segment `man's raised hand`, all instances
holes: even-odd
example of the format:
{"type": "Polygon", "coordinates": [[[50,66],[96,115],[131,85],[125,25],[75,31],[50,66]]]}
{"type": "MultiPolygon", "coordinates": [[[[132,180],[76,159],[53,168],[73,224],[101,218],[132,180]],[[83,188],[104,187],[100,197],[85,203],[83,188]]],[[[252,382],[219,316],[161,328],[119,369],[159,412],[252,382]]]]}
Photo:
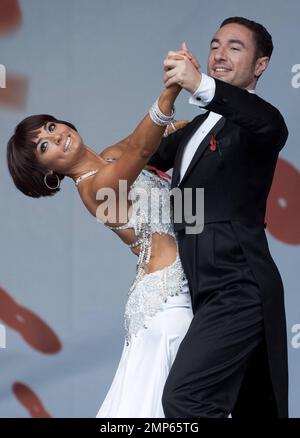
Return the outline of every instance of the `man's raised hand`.
{"type": "Polygon", "coordinates": [[[200,65],[195,56],[188,49],[185,43],[182,43],[181,50],[176,52],[170,51],[164,61],[164,71],[165,69],[164,81],[165,87],[168,88],[177,84],[184,88],[192,93],[194,93],[200,85],[201,79],[200,65]]]}

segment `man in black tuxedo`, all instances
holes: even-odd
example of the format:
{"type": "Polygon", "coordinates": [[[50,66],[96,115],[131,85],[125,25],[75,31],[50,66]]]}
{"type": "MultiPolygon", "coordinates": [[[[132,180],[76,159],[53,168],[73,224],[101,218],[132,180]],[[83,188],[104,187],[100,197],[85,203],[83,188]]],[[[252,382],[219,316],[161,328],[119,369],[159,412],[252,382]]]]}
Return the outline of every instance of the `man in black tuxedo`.
{"type": "MultiPolygon", "coordinates": [[[[179,187],[185,197],[184,188],[204,188],[204,230],[199,234],[186,233],[187,220],[174,224],[178,237],[180,255],[188,280],[193,301],[194,318],[179,351],[165,386],[162,400],[166,418],[226,418],[231,413],[233,417],[288,417],[288,381],[285,313],[282,280],[269,251],[264,228],[266,204],[279,152],[286,142],[288,133],[284,120],[279,111],[254,93],[256,82],[267,66],[273,50],[272,38],[262,25],[240,17],[234,17],[224,21],[212,39],[208,63],[208,76],[197,70],[187,56],[178,57],[177,52],[170,52],[165,62],[165,87],[180,85],[191,93],[190,102],[204,108],[206,112],[196,117],[192,122],[165,138],[149,163],[165,171],[173,167],[172,187],[179,187]]],[[[193,195],[193,213],[197,212],[193,195]]]]}

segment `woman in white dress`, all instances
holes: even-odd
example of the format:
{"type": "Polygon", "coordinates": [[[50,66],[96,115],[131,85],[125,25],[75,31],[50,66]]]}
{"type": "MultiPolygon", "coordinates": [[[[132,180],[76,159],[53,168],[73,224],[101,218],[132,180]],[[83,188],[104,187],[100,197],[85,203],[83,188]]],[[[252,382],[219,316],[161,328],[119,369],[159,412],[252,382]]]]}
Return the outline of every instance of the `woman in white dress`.
{"type": "Polygon", "coordinates": [[[138,258],[136,277],[130,289],[125,311],[125,341],[120,363],[108,393],[98,412],[97,417],[113,418],[120,417],[126,418],[133,417],[155,418],[164,416],[161,399],[165,382],[179,346],[188,328],[192,318],[191,300],[186,279],[179,258],[176,237],[173,230],[169,208],[169,182],[166,175],[145,165],[157,148],[167,127],[171,125],[174,130],[184,126],[186,122],[174,122],[173,105],[180,91],[180,87],[176,85],[165,90],[130,136],[116,144],[107,148],[98,155],[85,144],[74,126],[68,122],[60,121],[49,115],[30,116],[20,123],[8,143],[7,156],[9,170],[17,188],[27,195],[33,197],[50,196],[59,191],[61,180],[66,176],[73,179],[84,204],[91,214],[120,236],[138,258]],[[125,210],[108,204],[103,209],[105,201],[96,195],[102,189],[113,189],[118,202],[120,196],[119,180],[127,181],[125,210]],[[112,207],[117,209],[117,216],[112,222],[105,213],[112,207]],[[156,196],[151,197],[156,190],[156,196]]]}
{"type": "Polygon", "coordinates": [[[125,341],[120,362],[112,384],[106,397],[98,412],[97,417],[140,417],[149,418],[164,417],[161,400],[163,388],[179,346],[191,322],[192,314],[190,294],[178,254],[175,237],[170,217],[168,221],[162,221],[162,213],[169,209],[169,183],[161,177],[143,169],[132,187],[130,195],[137,200],[133,205],[132,215],[127,225],[117,227],[116,231],[133,229],[137,240],[131,244],[132,249],[137,243],[140,247],[136,278],[130,289],[125,311],[125,341]],[[151,206],[145,205],[150,198],[152,188],[159,189],[160,199],[152,199],[151,206]],[[156,261],[158,269],[148,269],[152,258],[156,261]],[[143,192],[149,195],[144,197],[138,195],[143,192]],[[149,209],[148,219],[145,212],[149,209]]]}

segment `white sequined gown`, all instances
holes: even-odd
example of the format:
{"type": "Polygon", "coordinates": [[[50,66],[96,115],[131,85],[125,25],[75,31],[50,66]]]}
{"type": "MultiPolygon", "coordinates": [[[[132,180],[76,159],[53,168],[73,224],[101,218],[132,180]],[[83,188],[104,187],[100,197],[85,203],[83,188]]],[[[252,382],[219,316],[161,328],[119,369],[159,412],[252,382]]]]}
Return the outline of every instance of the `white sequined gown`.
{"type": "Polygon", "coordinates": [[[137,266],[136,278],[130,289],[125,311],[125,340],[121,358],[111,386],[97,414],[97,418],[151,418],[164,417],[161,399],[164,385],[180,344],[190,324],[192,317],[191,301],[187,283],[178,254],[178,249],[176,260],[166,268],[145,275],[144,268],[148,261],[151,254],[151,237],[153,233],[168,234],[175,238],[169,208],[169,192],[170,186],[168,181],[149,171],[143,170],[131,188],[130,193],[133,203],[132,213],[128,224],[116,229],[122,229],[133,228],[138,239],[132,247],[139,244],[141,249],[137,266]],[[150,194],[152,197],[150,205],[150,194]]]}

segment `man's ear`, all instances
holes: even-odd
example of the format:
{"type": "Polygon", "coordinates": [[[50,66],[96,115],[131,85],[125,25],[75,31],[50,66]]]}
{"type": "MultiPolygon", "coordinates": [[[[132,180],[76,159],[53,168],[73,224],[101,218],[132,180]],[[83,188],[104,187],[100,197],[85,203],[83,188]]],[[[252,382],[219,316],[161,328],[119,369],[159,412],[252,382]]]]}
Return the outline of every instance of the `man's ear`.
{"type": "Polygon", "coordinates": [[[261,57],[256,60],[255,67],[254,75],[257,77],[258,77],[265,71],[268,66],[268,65],[270,58],[266,56],[265,57],[261,57]]]}

